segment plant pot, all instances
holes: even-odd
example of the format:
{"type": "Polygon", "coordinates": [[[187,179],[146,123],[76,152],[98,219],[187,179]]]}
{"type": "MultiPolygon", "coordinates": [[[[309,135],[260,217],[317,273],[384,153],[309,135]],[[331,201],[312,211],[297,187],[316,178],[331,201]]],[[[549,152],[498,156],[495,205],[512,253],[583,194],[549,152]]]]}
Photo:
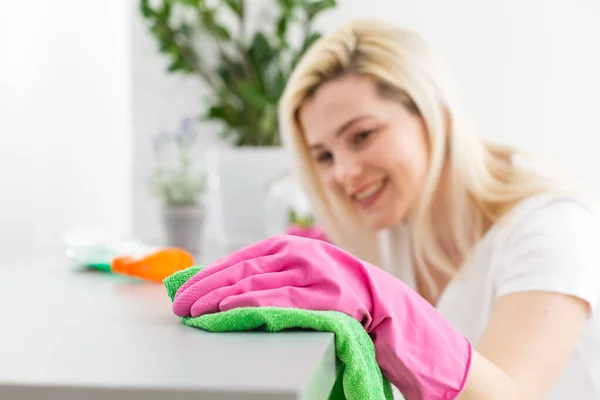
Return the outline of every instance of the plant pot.
{"type": "Polygon", "coordinates": [[[227,253],[267,237],[265,222],[265,204],[270,183],[289,169],[291,163],[284,148],[280,147],[233,147],[215,146],[207,151],[206,158],[206,170],[208,174],[208,184],[207,199],[209,209],[211,239],[216,240],[223,252],[227,253]]]}
{"type": "Polygon", "coordinates": [[[166,246],[181,248],[188,251],[197,259],[201,256],[200,252],[204,230],[204,208],[200,206],[164,206],[162,216],[166,242],[166,246]]]}

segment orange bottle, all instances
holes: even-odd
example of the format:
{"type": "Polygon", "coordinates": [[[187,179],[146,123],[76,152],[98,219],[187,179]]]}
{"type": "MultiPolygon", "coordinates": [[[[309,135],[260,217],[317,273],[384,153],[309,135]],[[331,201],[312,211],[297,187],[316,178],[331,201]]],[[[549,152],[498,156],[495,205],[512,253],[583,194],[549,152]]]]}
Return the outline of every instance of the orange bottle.
{"type": "Polygon", "coordinates": [[[190,267],[194,265],[194,259],[191,253],[179,248],[172,248],[168,247],[152,251],[139,255],[120,256],[113,259],[111,263],[111,269],[114,273],[131,276],[147,280],[159,282],[176,272],[190,267]]]}

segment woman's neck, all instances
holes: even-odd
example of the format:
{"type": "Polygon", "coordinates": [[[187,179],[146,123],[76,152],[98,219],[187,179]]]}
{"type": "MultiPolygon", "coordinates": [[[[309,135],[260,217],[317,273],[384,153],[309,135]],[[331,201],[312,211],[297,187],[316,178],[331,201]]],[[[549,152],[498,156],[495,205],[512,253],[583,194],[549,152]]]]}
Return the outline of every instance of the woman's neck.
{"type": "MultiPolygon", "coordinates": [[[[442,171],[437,189],[433,199],[431,213],[433,234],[440,248],[444,253],[452,266],[453,272],[446,268],[444,271],[432,264],[426,267],[435,283],[438,294],[442,292],[457,271],[461,268],[473,247],[481,237],[491,226],[491,222],[471,203],[466,198],[464,202],[454,199],[453,187],[450,177],[449,168],[445,167],[442,171]],[[461,246],[462,243],[457,240],[458,236],[457,227],[460,223],[464,227],[462,235],[467,235],[465,245],[461,246]]],[[[423,296],[435,305],[437,297],[423,286],[422,276],[418,285],[423,296]]]]}

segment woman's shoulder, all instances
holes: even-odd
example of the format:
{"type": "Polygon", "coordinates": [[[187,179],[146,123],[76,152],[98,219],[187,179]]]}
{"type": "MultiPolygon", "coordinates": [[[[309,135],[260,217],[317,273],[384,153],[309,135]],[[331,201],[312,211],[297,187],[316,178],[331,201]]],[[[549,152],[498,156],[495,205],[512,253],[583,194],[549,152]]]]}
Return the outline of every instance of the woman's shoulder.
{"type": "Polygon", "coordinates": [[[565,194],[542,194],[530,196],[520,201],[497,222],[494,227],[497,231],[513,236],[520,232],[543,231],[570,232],[574,229],[583,232],[587,230],[600,231],[600,209],[596,203],[582,196],[565,194]]]}
{"type": "Polygon", "coordinates": [[[559,195],[531,196],[517,204],[498,225],[490,243],[493,243],[493,273],[496,290],[498,295],[525,290],[544,290],[561,292],[584,298],[595,308],[600,303],[600,220],[594,206],[590,202],[575,196],[559,195]]]}
{"type": "Polygon", "coordinates": [[[534,251],[540,254],[545,253],[557,253],[571,254],[576,251],[600,257],[600,214],[595,204],[588,199],[581,196],[565,194],[545,194],[530,196],[520,201],[498,221],[492,229],[494,246],[500,253],[509,254],[519,251],[534,251]]]}

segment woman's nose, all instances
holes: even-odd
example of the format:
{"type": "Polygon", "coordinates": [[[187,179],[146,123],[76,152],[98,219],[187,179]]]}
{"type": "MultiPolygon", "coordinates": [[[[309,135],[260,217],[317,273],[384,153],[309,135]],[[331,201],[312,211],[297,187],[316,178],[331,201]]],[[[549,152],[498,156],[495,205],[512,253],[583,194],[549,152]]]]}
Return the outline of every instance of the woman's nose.
{"type": "Polygon", "coordinates": [[[362,172],[362,168],[359,161],[356,157],[348,156],[343,157],[337,157],[335,164],[335,177],[337,181],[341,184],[345,186],[353,181],[362,172]]]}

